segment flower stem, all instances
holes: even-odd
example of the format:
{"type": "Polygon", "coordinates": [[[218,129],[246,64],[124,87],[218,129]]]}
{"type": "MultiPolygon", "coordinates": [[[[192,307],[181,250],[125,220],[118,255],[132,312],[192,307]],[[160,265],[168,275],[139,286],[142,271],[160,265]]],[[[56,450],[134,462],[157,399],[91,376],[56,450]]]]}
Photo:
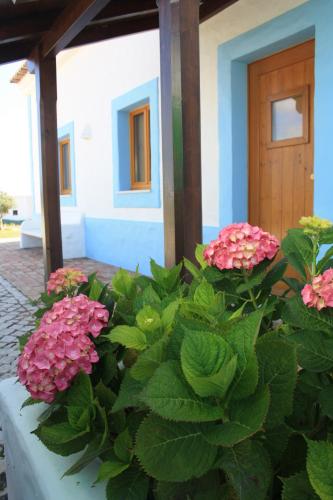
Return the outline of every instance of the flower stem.
{"type": "MultiPolygon", "coordinates": [[[[250,287],[247,291],[249,295],[251,301],[255,309],[258,309],[258,305],[256,301],[256,299],[251,288],[250,287]]],[[[249,282],[249,278],[246,270],[243,270],[243,275],[245,283],[248,284],[249,282]]]]}

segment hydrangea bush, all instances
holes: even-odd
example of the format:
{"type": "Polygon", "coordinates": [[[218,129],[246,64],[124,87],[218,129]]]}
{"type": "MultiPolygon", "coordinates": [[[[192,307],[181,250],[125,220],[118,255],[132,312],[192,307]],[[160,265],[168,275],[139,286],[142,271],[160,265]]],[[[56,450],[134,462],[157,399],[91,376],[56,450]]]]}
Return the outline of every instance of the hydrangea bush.
{"type": "Polygon", "coordinates": [[[66,270],[57,271],[51,278],[52,287],[41,298],[35,332],[22,338],[22,352],[19,362],[19,378],[32,395],[24,405],[47,402],[35,434],[53,452],[66,456],[82,450],[82,455],[65,474],[75,474],[93,460],[101,461],[97,481],[105,481],[107,499],[114,500],[200,500],[333,499],[333,301],[333,230],[330,222],[314,217],[301,219],[301,228],[291,230],[281,243],[272,235],[247,223],[233,224],[223,229],[208,246],[197,245],[197,265],[187,260],[172,269],[164,269],[151,260],[151,277],[129,274],[122,270],[115,275],[111,287],[101,284],[94,275],[65,282],[66,270]]]}

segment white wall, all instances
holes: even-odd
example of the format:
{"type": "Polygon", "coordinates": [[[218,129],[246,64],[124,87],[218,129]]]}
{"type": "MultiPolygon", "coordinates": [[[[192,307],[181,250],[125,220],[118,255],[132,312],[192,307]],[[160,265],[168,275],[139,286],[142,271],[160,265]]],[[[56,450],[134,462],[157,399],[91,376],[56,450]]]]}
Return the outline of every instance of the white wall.
{"type": "Polygon", "coordinates": [[[5,216],[6,219],[15,221],[16,220],[24,220],[31,217],[32,215],[33,209],[32,196],[16,196],[14,197],[15,201],[15,207],[9,211],[9,214],[5,216]],[[18,211],[17,215],[13,215],[14,210],[18,211]]]}
{"type": "Polygon", "coordinates": [[[113,208],[113,176],[112,165],[111,100],[144,83],[159,76],[159,36],[157,30],[149,33],[124,37],[110,41],[86,46],[78,49],[68,51],[63,58],[59,60],[58,83],[58,127],[74,120],[75,136],[75,154],[77,181],[77,195],[78,205],[85,214],[94,217],[139,220],[162,221],[162,209],[127,209],[113,208]],[[82,133],[87,126],[91,129],[91,140],[82,139],[82,133]]]}
{"type": "MultiPolygon", "coordinates": [[[[157,30],[146,33],[124,37],[63,52],[57,59],[58,73],[58,127],[74,121],[75,137],[75,153],[78,206],[88,217],[158,221],[163,221],[162,209],[125,209],[113,208],[112,165],[111,100],[141,84],[159,76],[159,34],[157,30]],[[88,140],[82,138],[82,133],[87,126],[91,129],[92,138],[88,140]]],[[[219,159],[218,126],[217,65],[217,50],[219,45],[307,1],[308,0],[240,0],[238,2],[201,25],[200,31],[201,83],[201,107],[203,184],[203,223],[207,226],[219,226],[219,159]]],[[[33,149],[34,157],[35,187],[37,211],[40,211],[38,172],[38,148],[35,140],[33,149]]],[[[27,92],[33,92],[32,77],[26,76],[21,84],[27,92]]],[[[33,110],[33,132],[36,139],[36,114],[33,110]]]]}

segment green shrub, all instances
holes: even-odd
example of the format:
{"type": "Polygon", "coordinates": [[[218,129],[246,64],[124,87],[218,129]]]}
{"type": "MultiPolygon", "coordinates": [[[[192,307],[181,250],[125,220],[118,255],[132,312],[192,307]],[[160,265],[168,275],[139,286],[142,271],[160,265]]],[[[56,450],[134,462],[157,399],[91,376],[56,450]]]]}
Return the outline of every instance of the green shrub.
{"type": "MultiPolygon", "coordinates": [[[[61,393],[41,417],[35,434],[52,451],[65,456],[84,449],[82,456],[65,474],[75,474],[98,456],[101,462],[97,481],[106,481],[106,495],[108,499],[206,500],[223,499],[257,500],[274,499],[294,500],[319,498],[329,500],[333,498],[333,315],[329,306],[320,310],[305,305],[300,293],[306,282],[332,265],[333,247],[323,247],[333,243],[333,230],[329,227],[309,227],[309,221],[304,229],[290,230],[282,245],[285,257],[274,263],[266,259],[245,274],[237,270],[220,270],[208,266],[202,258],[203,246],[197,247],[198,266],[186,261],[170,270],[151,262],[152,277],[132,276],[121,269],[113,279],[111,292],[100,291],[94,298],[107,304],[112,314],[108,329],[94,341],[101,359],[91,375],[79,374],[71,388],[61,393]],[[298,278],[286,274],[288,261],[298,273],[298,278]],[[184,271],[191,274],[192,279],[184,281],[184,271]]],[[[92,277],[80,290],[89,295],[96,286],[92,277]]],[[[56,297],[43,296],[49,308],[56,297]]]]}

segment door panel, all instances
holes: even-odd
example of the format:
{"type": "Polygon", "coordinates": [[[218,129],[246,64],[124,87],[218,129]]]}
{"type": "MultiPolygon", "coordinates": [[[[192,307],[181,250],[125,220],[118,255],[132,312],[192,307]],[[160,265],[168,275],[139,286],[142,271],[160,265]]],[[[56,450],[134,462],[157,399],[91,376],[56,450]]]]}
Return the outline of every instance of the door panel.
{"type": "Polygon", "coordinates": [[[301,216],[313,214],[313,115],[314,75],[314,41],[310,41],[249,65],[249,221],[276,235],[280,239],[284,237],[288,228],[296,227],[301,216]]]}

